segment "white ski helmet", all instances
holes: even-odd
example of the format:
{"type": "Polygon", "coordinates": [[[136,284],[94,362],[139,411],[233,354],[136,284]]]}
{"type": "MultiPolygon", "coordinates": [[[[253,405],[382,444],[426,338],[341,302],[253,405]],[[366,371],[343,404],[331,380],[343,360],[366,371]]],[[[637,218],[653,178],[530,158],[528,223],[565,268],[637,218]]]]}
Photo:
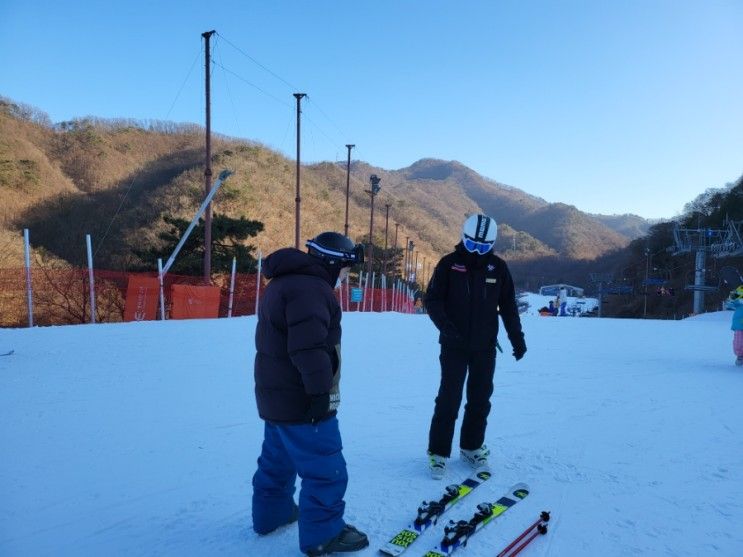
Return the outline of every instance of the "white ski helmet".
{"type": "Polygon", "coordinates": [[[497,223],[493,218],[480,214],[469,216],[465,221],[462,228],[462,243],[467,251],[484,255],[491,251],[494,245],[497,235],[497,223]]]}

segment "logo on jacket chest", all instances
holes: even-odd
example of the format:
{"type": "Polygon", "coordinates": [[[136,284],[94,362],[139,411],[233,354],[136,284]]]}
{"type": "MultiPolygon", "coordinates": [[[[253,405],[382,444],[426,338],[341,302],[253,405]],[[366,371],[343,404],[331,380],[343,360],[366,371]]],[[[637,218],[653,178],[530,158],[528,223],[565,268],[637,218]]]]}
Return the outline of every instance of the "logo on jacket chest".
{"type": "Polygon", "coordinates": [[[466,267],[464,265],[455,263],[451,267],[451,269],[457,272],[466,273],[467,271],[466,267]]]}

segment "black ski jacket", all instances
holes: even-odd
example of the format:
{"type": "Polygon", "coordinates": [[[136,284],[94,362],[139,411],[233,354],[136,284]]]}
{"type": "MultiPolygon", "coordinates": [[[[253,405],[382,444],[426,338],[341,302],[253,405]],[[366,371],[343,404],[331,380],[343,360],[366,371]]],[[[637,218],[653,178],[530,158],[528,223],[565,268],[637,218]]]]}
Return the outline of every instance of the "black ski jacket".
{"type": "MultiPolygon", "coordinates": [[[[307,416],[310,406],[311,396],[326,393],[336,394],[340,372],[341,309],[331,286],[337,280],[337,270],[334,274],[317,258],[293,248],[285,248],[275,252],[264,260],[263,275],[270,280],[261,298],[255,335],[256,352],[254,369],[256,401],[260,417],[267,421],[294,423],[310,422],[307,416]]],[[[334,402],[327,416],[334,415],[339,397],[333,397],[334,402]]]]}
{"type": "Polygon", "coordinates": [[[492,252],[482,256],[467,252],[461,243],[456,246],[455,251],[444,256],[436,266],[426,293],[425,301],[428,314],[440,332],[439,341],[442,345],[458,347],[475,350],[491,348],[495,346],[499,329],[499,314],[504,322],[511,346],[526,348],[516,301],[513,281],[506,263],[492,252]]]}

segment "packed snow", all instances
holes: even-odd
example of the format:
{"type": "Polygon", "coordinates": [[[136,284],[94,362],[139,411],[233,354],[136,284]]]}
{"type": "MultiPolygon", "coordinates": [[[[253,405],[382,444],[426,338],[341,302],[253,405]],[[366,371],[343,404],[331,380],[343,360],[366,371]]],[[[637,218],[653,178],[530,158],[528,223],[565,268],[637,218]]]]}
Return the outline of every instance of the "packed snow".
{"type": "MultiPolygon", "coordinates": [[[[262,441],[262,423],[256,413],[253,391],[254,316],[230,319],[111,324],[0,330],[0,353],[12,349],[16,353],[0,359],[0,556],[128,555],[149,556],[300,556],[295,524],[261,538],[250,529],[251,480],[262,441]]],[[[514,362],[505,334],[499,339],[507,352],[498,356],[495,391],[486,441],[491,448],[492,478],[448,513],[445,519],[470,517],[478,502],[493,500],[518,481],[528,483],[530,495],[471,539],[462,556],[492,557],[545,510],[553,512],[549,532],[530,544],[522,556],[743,556],[743,368],[734,366],[729,311],[678,321],[522,317],[529,351],[521,362],[514,362]]],[[[427,433],[439,376],[437,331],[425,315],[350,313],[344,315],[342,402],[339,417],[350,477],[345,519],[370,535],[371,546],[355,555],[370,556],[414,515],[419,502],[439,496],[445,485],[464,479],[470,469],[454,457],[443,481],[431,480],[426,465],[427,433]]],[[[409,550],[410,556],[421,555],[441,537],[444,519],[409,550]]]]}

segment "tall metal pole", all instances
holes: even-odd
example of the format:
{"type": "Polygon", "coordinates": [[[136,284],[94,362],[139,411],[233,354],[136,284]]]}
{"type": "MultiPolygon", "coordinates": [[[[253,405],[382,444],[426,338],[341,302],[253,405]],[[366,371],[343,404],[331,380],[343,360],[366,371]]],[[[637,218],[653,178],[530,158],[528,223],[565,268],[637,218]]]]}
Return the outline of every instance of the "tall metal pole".
{"type": "Polygon", "coordinates": [[[369,243],[368,271],[368,275],[372,275],[373,265],[373,232],[374,210],[374,198],[381,188],[380,187],[380,179],[377,175],[373,174],[370,177],[370,182],[371,186],[370,190],[365,190],[371,195],[371,213],[370,220],[369,243]]]}
{"type": "Polygon", "coordinates": [[[418,261],[418,253],[420,253],[416,251],[415,253],[414,266],[413,273],[414,279],[414,283],[417,283],[417,279],[418,261]]]}
{"type": "Polygon", "coordinates": [[[369,244],[369,267],[368,272],[370,273],[372,272],[373,254],[373,231],[374,209],[374,201],[375,195],[372,191],[371,196],[371,212],[370,221],[369,244]]]}
{"type": "Polygon", "coordinates": [[[297,158],[296,163],[296,185],[295,208],[295,248],[300,249],[300,205],[301,201],[300,190],[300,148],[301,130],[300,126],[301,118],[301,99],[307,95],[303,93],[294,93],[293,95],[296,99],[297,104],[296,117],[297,121],[296,128],[297,158]]]}
{"type": "Polygon", "coordinates": [[[88,265],[89,293],[91,313],[90,314],[90,319],[91,323],[96,323],[96,304],[95,287],[94,274],[91,238],[90,234],[86,234],[86,242],[88,265]]]}
{"type": "Polygon", "coordinates": [[[409,237],[410,236],[406,237],[405,249],[404,262],[403,278],[404,279],[406,286],[409,278],[408,266],[409,244],[409,237]]]}
{"type": "Polygon", "coordinates": [[[645,277],[644,300],[644,308],[643,317],[646,318],[647,316],[647,309],[648,287],[649,261],[649,255],[650,251],[647,247],[645,251],[646,257],[646,270],[645,277]]]}
{"type": "Polygon", "coordinates": [[[350,184],[350,176],[351,154],[351,149],[356,146],[352,144],[345,144],[348,151],[347,158],[347,174],[346,195],[345,212],[345,216],[344,235],[348,237],[349,235],[349,206],[350,184]]]}
{"type": "MultiPolygon", "coordinates": [[[[396,253],[397,247],[398,233],[398,229],[400,225],[399,223],[395,223],[395,231],[394,242],[393,253],[397,254],[396,253]]],[[[394,274],[392,275],[397,275],[397,270],[396,268],[394,274]]]]}
{"type": "Polygon", "coordinates": [[[700,288],[694,290],[693,301],[693,308],[694,314],[700,314],[704,312],[704,292],[701,287],[703,287],[705,282],[706,254],[703,243],[697,250],[695,256],[695,286],[700,288]]]}
{"type": "MultiPolygon", "coordinates": [[[[205,198],[209,195],[212,186],[211,149],[211,114],[210,91],[210,38],[216,32],[213,30],[208,32],[202,33],[205,43],[205,84],[206,124],[206,154],[204,179],[205,191],[205,198]]],[[[212,232],[211,228],[212,220],[212,213],[211,204],[209,204],[205,212],[204,255],[203,269],[204,271],[204,282],[209,285],[211,281],[211,258],[212,232]]]]}
{"type": "Polygon", "coordinates": [[[34,324],[33,315],[33,303],[32,282],[30,258],[30,250],[29,229],[24,229],[24,253],[25,267],[26,289],[27,298],[28,320],[28,326],[32,328],[34,324]]]}
{"type": "Polygon", "coordinates": [[[387,271],[388,247],[388,232],[389,216],[389,212],[390,204],[385,204],[386,209],[385,232],[384,258],[383,269],[383,273],[385,276],[387,271]]]}

